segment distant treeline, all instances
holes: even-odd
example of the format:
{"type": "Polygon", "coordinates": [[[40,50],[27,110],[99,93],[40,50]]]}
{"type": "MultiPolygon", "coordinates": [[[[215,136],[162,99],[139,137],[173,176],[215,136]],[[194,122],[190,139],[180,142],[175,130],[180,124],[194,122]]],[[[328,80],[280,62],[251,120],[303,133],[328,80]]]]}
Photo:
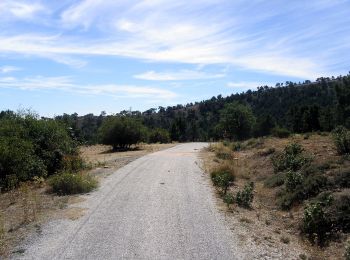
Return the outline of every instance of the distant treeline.
{"type": "MultiPolygon", "coordinates": [[[[349,75],[329,78],[319,78],[315,82],[307,81],[300,83],[287,82],[283,83],[277,83],[275,87],[261,86],[254,91],[250,90],[239,94],[233,94],[227,97],[218,96],[204,101],[182,105],[153,108],[143,112],[137,111],[122,111],[113,116],[132,118],[141,123],[148,129],[163,129],[169,133],[171,140],[176,141],[206,141],[224,138],[226,131],[220,125],[223,110],[227,104],[239,104],[245,106],[252,111],[254,117],[248,124],[252,124],[250,132],[244,137],[269,135],[273,129],[281,130],[299,133],[314,131],[330,131],[338,125],[350,126],[350,73],[349,75]]],[[[107,116],[104,111],[98,116],[91,114],[80,116],[76,114],[69,115],[65,114],[54,118],[64,123],[69,127],[72,135],[80,142],[90,144],[97,143],[99,139],[99,129],[104,121],[112,116],[107,116]]]]}
{"type": "MultiPolygon", "coordinates": [[[[91,114],[83,116],[65,114],[54,118],[42,118],[30,111],[19,112],[7,111],[0,112],[0,189],[10,190],[15,187],[21,182],[38,178],[42,178],[58,173],[76,172],[85,166],[79,155],[78,145],[100,143],[110,145],[116,150],[127,149],[132,145],[140,142],[157,143],[166,143],[172,141],[202,141],[226,139],[239,140],[260,136],[273,135],[280,137],[285,137],[292,133],[299,133],[315,131],[330,131],[340,124],[350,129],[350,75],[342,77],[334,78],[322,78],[314,82],[277,84],[276,87],[260,87],[255,91],[248,91],[244,93],[232,95],[224,98],[220,95],[199,103],[169,107],[152,108],[142,113],[138,111],[123,111],[114,115],[107,115],[103,111],[98,117],[91,114]]],[[[343,150],[348,154],[348,131],[344,128],[340,128],[345,134],[340,135],[339,141],[343,150]]]]}

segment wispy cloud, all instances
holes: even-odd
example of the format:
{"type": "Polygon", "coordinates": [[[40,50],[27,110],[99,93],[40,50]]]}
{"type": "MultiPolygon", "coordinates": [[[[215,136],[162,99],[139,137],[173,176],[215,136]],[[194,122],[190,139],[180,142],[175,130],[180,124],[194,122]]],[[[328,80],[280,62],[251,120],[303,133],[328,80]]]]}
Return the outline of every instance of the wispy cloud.
{"type": "Polygon", "coordinates": [[[33,18],[37,14],[46,10],[44,6],[43,5],[39,3],[34,1],[30,1],[6,0],[2,0],[0,3],[0,15],[4,18],[11,18],[11,17],[19,19],[29,19],[33,18]]]}
{"type": "Polygon", "coordinates": [[[0,78],[0,88],[6,88],[26,90],[56,90],[85,95],[106,95],[114,97],[141,98],[148,98],[164,100],[171,100],[177,97],[177,94],[171,91],[154,87],[112,84],[88,85],[80,85],[74,82],[72,78],[64,76],[58,77],[49,77],[37,76],[35,77],[18,78],[10,77],[6,77],[0,78]]]}
{"type": "Polygon", "coordinates": [[[162,48],[156,49],[149,44],[136,43],[132,42],[128,43],[108,42],[88,42],[82,46],[78,43],[72,43],[70,39],[54,36],[32,35],[19,35],[12,37],[0,37],[0,52],[15,53],[45,57],[75,67],[80,67],[87,63],[78,58],[73,57],[83,55],[121,56],[135,58],[157,62],[171,62],[191,64],[230,64],[239,66],[243,68],[258,71],[281,75],[286,75],[303,78],[313,78],[324,75],[328,71],[321,64],[314,62],[309,59],[300,57],[296,58],[281,55],[275,53],[255,54],[250,54],[245,56],[237,55],[237,57],[233,57],[223,51],[228,49],[223,45],[219,43],[200,44],[196,45],[192,43],[185,46],[176,46],[163,50],[162,48]]]}
{"type": "MultiPolygon", "coordinates": [[[[346,13],[348,5],[346,1],[339,0],[335,1],[324,0],[320,1],[269,1],[253,0],[249,2],[222,0],[187,1],[183,0],[175,1],[158,0],[144,1],[133,0],[129,1],[115,0],[83,0],[72,4],[66,8],[52,22],[52,32],[48,33],[44,30],[41,34],[35,33],[0,34],[0,53],[16,53],[44,57],[79,68],[85,64],[84,59],[91,55],[129,57],[149,61],[194,64],[230,64],[251,71],[302,78],[313,78],[339,72],[349,60],[348,56],[340,55],[350,50],[347,37],[340,37],[350,32],[350,18],[346,13]],[[343,32],[337,32],[338,28],[342,28],[343,32]]],[[[30,16],[41,10],[40,4],[29,5],[18,1],[5,1],[11,13],[20,17],[30,16]]],[[[154,80],[172,80],[172,78],[181,78],[181,72],[174,76],[151,71],[137,76],[154,80]]]]}
{"type": "Polygon", "coordinates": [[[134,75],[134,78],[145,80],[156,81],[173,81],[194,80],[199,80],[210,79],[221,78],[225,77],[225,74],[211,74],[199,71],[187,70],[180,70],[182,71],[174,72],[162,72],[148,71],[144,73],[140,74],[134,75]]]}
{"type": "Polygon", "coordinates": [[[22,69],[14,66],[1,66],[0,69],[0,73],[7,74],[5,73],[10,73],[12,72],[21,70],[22,69]]]}

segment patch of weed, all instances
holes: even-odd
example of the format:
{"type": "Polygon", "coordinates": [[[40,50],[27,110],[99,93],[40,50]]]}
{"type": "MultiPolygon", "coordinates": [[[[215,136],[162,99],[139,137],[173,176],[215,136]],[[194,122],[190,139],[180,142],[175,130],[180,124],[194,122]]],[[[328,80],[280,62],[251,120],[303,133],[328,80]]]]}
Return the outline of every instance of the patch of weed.
{"type": "Polygon", "coordinates": [[[97,181],[92,177],[88,175],[77,174],[65,173],[61,173],[63,174],[58,174],[53,176],[49,179],[49,183],[52,188],[53,192],[58,194],[59,195],[67,195],[72,194],[87,193],[91,191],[97,187],[97,181]]]}

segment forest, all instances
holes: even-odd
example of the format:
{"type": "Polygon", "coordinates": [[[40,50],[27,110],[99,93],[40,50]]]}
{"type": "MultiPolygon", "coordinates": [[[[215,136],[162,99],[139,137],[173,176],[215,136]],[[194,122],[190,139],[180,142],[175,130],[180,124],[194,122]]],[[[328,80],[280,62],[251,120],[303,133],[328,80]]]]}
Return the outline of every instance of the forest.
{"type": "MultiPolygon", "coordinates": [[[[300,83],[287,82],[283,83],[277,83],[275,87],[264,86],[258,87],[256,91],[250,90],[225,97],[219,95],[210,99],[185,105],[151,108],[143,112],[137,111],[122,111],[113,115],[108,115],[104,112],[97,116],[90,114],[82,116],[76,114],[56,116],[54,120],[62,122],[68,126],[72,136],[81,143],[92,144],[100,142],[99,130],[106,119],[113,117],[127,117],[142,124],[147,129],[151,131],[161,131],[170,137],[172,141],[186,142],[191,141],[205,141],[232,138],[245,139],[251,137],[265,136],[273,134],[279,136],[288,135],[288,133],[302,133],[316,131],[330,131],[340,124],[350,128],[350,74],[343,76],[317,79],[315,82],[307,81],[300,83]],[[235,118],[227,118],[237,109],[241,111],[236,111],[244,122],[235,122],[243,127],[244,136],[230,136],[228,126],[233,127],[235,118]]],[[[143,139],[148,139],[144,135],[143,139]]]]}

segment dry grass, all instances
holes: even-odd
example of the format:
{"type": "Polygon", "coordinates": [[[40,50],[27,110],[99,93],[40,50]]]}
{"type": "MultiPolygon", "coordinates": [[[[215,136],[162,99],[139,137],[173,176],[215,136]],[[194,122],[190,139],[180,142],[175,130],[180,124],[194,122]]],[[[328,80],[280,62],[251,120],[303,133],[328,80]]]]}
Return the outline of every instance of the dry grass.
{"type": "MultiPolygon", "coordinates": [[[[6,193],[0,193],[0,259],[6,259],[16,245],[31,232],[41,232],[41,226],[51,219],[59,219],[63,218],[73,220],[77,219],[84,215],[85,209],[73,206],[74,204],[82,201],[83,199],[77,195],[65,196],[56,196],[48,192],[50,189],[45,180],[38,178],[31,182],[25,183],[19,188],[6,193]]],[[[80,148],[83,157],[94,169],[82,172],[82,174],[97,174],[101,176],[105,176],[113,172],[117,169],[138,158],[146,154],[175,146],[175,144],[155,144],[149,145],[140,145],[139,149],[133,151],[121,152],[110,152],[111,148],[107,146],[98,145],[80,148]]]]}
{"type": "Polygon", "coordinates": [[[3,255],[7,255],[7,251],[6,238],[6,233],[4,224],[4,220],[2,215],[0,211],[0,256],[3,255]]]}
{"type": "MultiPolygon", "coordinates": [[[[339,241],[331,242],[325,251],[313,246],[299,236],[299,224],[303,215],[303,205],[294,207],[290,212],[282,211],[277,205],[276,194],[280,188],[269,188],[264,185],[265,180],[274,175],[272,164],[270,159],[274,152],[282,151],[286,145],[294,141],[300,143],[308,154],[312,155],[314,162],[320,165],[325,164],[330,165],[330,168],[350,167],[350,163],[342,161],[341,157],[337,155],[336,149],[330,136],[324,136],[313,134],[307,139],[302,135],[295,135],[285,139],[273,138],[265,138],[256,145],[249,146],[247,141],[243,145],[245,149],[234,153],[234,159],[227,161],[219,159],[215,156],[215,148],[224,149],[222,144],[213,145],[202,155],[204,169],[208,172],[222,164],[228,164],[232,165],[236,176],[235,185],[230,188],[231,192],[235,193],[244,186],[247,180],[255,182],[255,187],[254,200],[252,206],[253,210],[248,210],[235,207],[232,216],[234,223],[241,223],[245,219],[255,220],[246,227],[254,236],[255,243],[264,243],[262,237],[271,237],[274,241],[275,246],[279,245],[290,248],[293,252],[297,248],[302,249],[307,255],[313,259],[342,259],[342,253],[344,250],[344,237],[339,241]]],[[[222,204],[222,200],[217,200],[221,209],[227,209],[222,204]]],[[[335,171],[330,170],[325,173],[329,175],[335,171]]],[[[251,140],[251,144],[257,142],[251,140]]]]}
{"type": "Polygon", "coordinates": [[[0,194],[0,256],[6,257],[10,253],[12,248],[16,245],[30,232],[35,232],[39,226],[52,216],[60,209],[61,205],[66,205],[64,198],[55,196],[47,193],[47,188],[43,183],[38,186],[35,182],[23,184],[17,189],[7,193],[0,194]]]}
{"type": "Polygon", "coordinates": [[[140,157],[147,154],[169,148],[174,146],[177,144],[173,143],[171,144],[141,144],[137,146],[133,146],[130,151],[124,151],[114,152],[111,146],[102,145],[84,146],[81,147],[80,150],[82,156],[85,161],[95,166],[99,166],[103,165],[111,166],[116,165],[118,161],[122,161],[123,159],[140,157]]]}

